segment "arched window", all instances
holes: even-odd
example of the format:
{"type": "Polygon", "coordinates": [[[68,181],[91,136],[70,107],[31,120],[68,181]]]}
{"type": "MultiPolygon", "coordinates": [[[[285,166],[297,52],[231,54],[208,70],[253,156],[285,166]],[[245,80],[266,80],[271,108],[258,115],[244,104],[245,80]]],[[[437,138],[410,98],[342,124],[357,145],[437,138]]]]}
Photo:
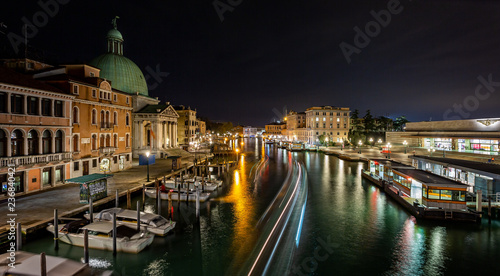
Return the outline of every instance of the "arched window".
{"type": "Polygon", "coordinates": [[[126,126],[129,126],[130,124],[129,112],[128,114],[127,112],[126,117],[126,126]]]}
{"type": "Polygon", "coordinates": [[[63,135],[61,130],[59,130],[56,132],[55,139],[55,153],[62,153],[63,149],[63,135]]]}
{"type": "Polygon", "coordinates": [[[111,145],[111,136],[109,133],[106,137],[106,147],[110,147],[111,145]]]}
{"type": "Polygon", "coordinates": [[[38,147],[39,143],[38,142],[38,134],[35,130],[31,130],[28,134],[28,155],[35,155],[39,154],[38,147]]]}
{"type": "Polygon", "coordinates": [[[104,135],[101,135],[100,138],[100,142],[99,147],[101,148],[105,147],[105,143],[104,145],[105,142],[104,135]]]}
{"type": "Polygon", "coordinates": [[[93,125],[97,124],[97,112],[94,108],[92,111],[92,113],[91,120],[93,125]]]}
{"type": "Polygon", "coordinates": [[[73,109],[73,124],[75,124],[79,123],[79,112],[78,107],[74,106],[73,109]]]}
{"type": "Polygon", "coordinates": [[[97,136],[98,135],[94,134],[92,136],[92,150],[96,150],[97,148],[97,136]]]}
{"type": "Polygon", "coordinates": [[[118,135],[116,134],[114,134],[113,141],[113,146],[116,148],[118,148],[118,135]]]}
{"type": "Polygon", "coordinates": [[[73,150],[74,152],[78,152],[79,150],[79,141],[78,136],[76,133],[73,137],[73,150]]]}
{"type": "Polygon", "coordinates": [[[106,121],[106,127],[109,127],[110,121],[110,112],[108,111],[106,111],[105,115],[106,113],[106,118],[105,123],[106,121]]]}
{"type": "Polygon", "coordinates": [[[52,143],[52,136],[49,130],[45,130],[43,133],[42,138],[42,146],[43,154],[47,154],[51,153],[52,143]]]}
{"type": "Polygon", "coordinates": [[[115,111],[114,110],[113,123],[114,125],[118,125],[118,113],[115,111]]]}
{"type": "Polygon", "coordinates": [[[0,157],[7,157],[7,135],[5,131],[0,129],[0,157]]]}
{"type": "Polygon", "coordinates": [[[100,117],[100,122],[101,128],[104,127],[105,121],[105,111],[103,110],[101,110],[100,117]]]}
{"type": "Polygon", "coordinates": [[[130,138],[129,134],[126,134],[126,147],[130,147],[130,140],[129,142],[130,138]]]}
{"type": "Polygon", "coordinates": [[[23,153],[24,143],[23,145],[24,140],[23,133],[19,130],[15,130],[11,135],[11,156],[19,156],[23,155],[23,153]]]}

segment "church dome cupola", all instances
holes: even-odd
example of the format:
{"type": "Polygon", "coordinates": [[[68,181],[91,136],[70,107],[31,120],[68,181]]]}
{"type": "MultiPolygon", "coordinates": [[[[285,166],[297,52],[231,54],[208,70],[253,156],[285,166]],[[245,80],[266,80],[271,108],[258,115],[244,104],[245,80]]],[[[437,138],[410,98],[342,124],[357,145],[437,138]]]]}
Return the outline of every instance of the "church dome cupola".
{"type": "Polygon", "coordinates": [[[112,21],[113,29],[110,30],[107,35],[108,45],[108,53],[118,54],[119,55],[123,55],[123,37],[119,31],[117,29],[117,22],[116,22],[119,17],[117,15],[112,21]]]}

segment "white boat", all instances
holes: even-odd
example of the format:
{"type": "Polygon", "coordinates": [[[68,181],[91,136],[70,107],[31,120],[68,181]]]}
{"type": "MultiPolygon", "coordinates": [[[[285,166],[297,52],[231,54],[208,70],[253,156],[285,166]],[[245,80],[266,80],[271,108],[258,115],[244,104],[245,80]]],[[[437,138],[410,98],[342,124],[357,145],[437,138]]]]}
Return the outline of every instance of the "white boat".
{"type": "MultiPolygon", "coordinates": [[[[84,246],[84,229],[88,229],[88,244],[90,248],[113,251],[113,226],[112,222],[105,221],[101,221],[90,223],[86,220],[79,220],[77,221],[71,221],[65,225],[59,226],[59,240],[66,243],[82,247],[84,246]]],[[[117,225],[116,242],[116,250],[119,252],[134,253],[138,253],[151,244],[154,238],[154,234],[144,230],[138,231],[124,225],[117,225]]],[[[46,228],[49,232],[54,233],[54,225],[50,225],[46,228]]]]}
{"type": "MultiPolygon", "coordinates": [[[[201,176],[195,176],[197,177],[193,177],[183,178],[183,181],[186,182],[192,183],[197,181],[201,183],[201,182],[203,179],[203,177],[201,176]]],[[[215,178],[209,180],[206,176],[205,179],[205,183],[210,183],[215,184],[219,187],[221,187],[223,183],[223,181],[219,179],[215,179],[215,178]]],[[[177,183],[179,184],[181,181],[180,177],[177,177],[177,183]]],[[[168,180],[173,182],[175,182],[172,180],[168,180]]]]}
{"type": "MultiPolygon", "coordinates": [[[[184,185],[181,185],[181,189],[186,188],[186,185],[189,185],[189,189],[196,189],[197,186],[198,188],[198,189],[202,190],[202,183],[200,182],[185,182],[184,185]]],[[[215,191],[218,187],[218,185],[212,183],[208,183],[206,182],[204,186],[205,191],[209,191],[211,192],[215,191]]],[[[177,188],[174,181],[168,180],[165,183],[165,187],[169,189],[177,189],[177,188]]],[[[179,185],[180,182],[176,183],[179,185]]]]}
{"type": "MultiPolygon", "coordinates": [[[[187,198],[188,200],[189,201],[196,201],[196,193],[192,191],[189,192],[189,198],[186,197],[188,196],[186,192],[181,190],[180,195],[177,190],[170,190],[166,192],[160,192],[160,196],[162,200],[168,200],[168,194],[170,191],[171,195],[171,199],[176,201],[180,199],[182,201],[186,201],[187,198]]],[[[154,187],[150,187],[145,189],[145,193],[148,197],[157,199],[156,189],[154,187]]],[[[200,202],[204,202],[209,199],[210,193],[204,192],[206,193],[200,193],[200,194],[199,198],[200,202]]]]}
{"type": "MultiPolygon", "coordinates": [[[[167,234],[171,230],[176,226],[176,221],[168,220],[162,216],[156,214],[141,212],[140,213],[141,228],[157,235],[163,236],[167,234]]],[[[133,210],[118,208],[109,208],[111,209],[106,209],[94,215],[94,221],[105,221],[112,222],[113,218],[113,214],[116,213],[117,225],[124,225],[136,229],[137,227],[137,211],[133,210]]],[[[87,219],[90,219],[90,214],[86,214],[83,216],[87,219]]]]}
{"type": "MultiPolygon", "coordinates": [[[[0,275],[21,276],[37,276],[41,275],[41,255],[23,251],[15,251],[15,261],[12,266],[8,266],[11,262],[10,253],[7,253],[0,255],[0,275]]],[[[83,276],[107,276],[112,275],[112,271],[108,270],[100,270],[90,267],[86,264],[65,258],[46,255],[45,258],[47,275],[83,276]]]]}

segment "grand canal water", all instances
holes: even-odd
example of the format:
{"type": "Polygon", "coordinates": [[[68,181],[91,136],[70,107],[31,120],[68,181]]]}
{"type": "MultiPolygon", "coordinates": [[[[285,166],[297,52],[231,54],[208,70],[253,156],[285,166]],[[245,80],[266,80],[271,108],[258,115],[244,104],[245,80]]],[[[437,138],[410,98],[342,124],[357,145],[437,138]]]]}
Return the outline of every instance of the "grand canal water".
{"type": "MultiPolygon", "coordinates": [[[[457,224],[441,224],[416,220],[377,188],[362,178],[360,173],[363,163],[342,161],[335,157],[313,152],[290,153],[274,146],[265,145],[259,139],[245,139],[244,151],[237,168],[229,174],[225,185],[210,202],[202,204],[200,223],[195,223],[195,204],[174,203],[174,219],[178,223],[173,233],[165,237],[156,237],[151,247],[136,255],[120,253],[114,258],[111,252],[95,250],[90,251],[92,265],[106,267],[115,271],[115,275],[226,275],[229,267],[246,266],[246,259],[262,233],[255,226],[280,189],[288,173],[289,163],[292,158],[304,164],[307,171],[308,195],[301,232],[296,246],[288,274],[307,275],[407,275],[496,274],[500,269],[500,222],[495,220],[489,226],[486,220],[481,225],[457,224]]],[[[80,260],[83,255],[82,248],[61,244],[59,251],[54,251],[52,237],[48,235],[24,246],[24,250],[38,253],[43,251],[51,255],[57,255],[80,260]]],[[[155,201],[148,199],[145,205],[146,211],[155,211],[155,201]]],[[[168,209],[164,200],[161,214],[166,214],[168,209]]],[[[276,257],[284,256],[286,252],[277,252],[276,257]]],[[[134,198],[133,205],[142,198],[134,198]]]]}

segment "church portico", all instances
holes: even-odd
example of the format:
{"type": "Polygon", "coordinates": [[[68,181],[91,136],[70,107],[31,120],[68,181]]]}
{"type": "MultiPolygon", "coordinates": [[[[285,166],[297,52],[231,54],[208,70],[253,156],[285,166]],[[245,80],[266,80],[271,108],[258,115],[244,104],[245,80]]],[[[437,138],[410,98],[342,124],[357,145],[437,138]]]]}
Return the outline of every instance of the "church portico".
{"type": "Polygon", "coordinates": [[[136,158],[148,151],[156,156],[160,158],[164,157],[168,149],[177,147],[176,137],[177,127],[177,121],[178,115],[170,105],[149,105],[134,114],[134,127],[133,148],[133,157],[136,158]]]}

